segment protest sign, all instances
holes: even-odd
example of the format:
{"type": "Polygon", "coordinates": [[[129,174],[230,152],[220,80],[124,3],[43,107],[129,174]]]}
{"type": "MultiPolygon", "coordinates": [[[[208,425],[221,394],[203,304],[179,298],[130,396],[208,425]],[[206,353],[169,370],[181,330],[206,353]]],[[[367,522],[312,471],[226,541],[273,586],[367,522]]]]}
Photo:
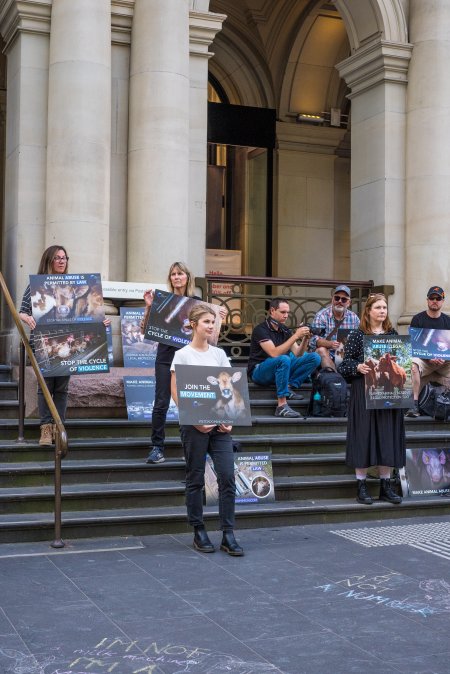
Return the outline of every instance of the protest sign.
{"type": "Polygon", "coordinates": [[[105,318],[100,274],[91,274],[43,275],[30,275],[30,288],[32,315],[36,322],[34,333],[35,357],[44,376],[51,377],[108,372],[112,351],[108,346],[107,332],[103,322],[105,318]]]}
{"type": "Polygon", "coordinates": [[[377,336],[368,335],[364,337],[364,362],[370,366],[370,372],[365,375],[365,382],[366,404],[367,409],[379,409],[408,408],[413,405],[413,398],[411,368],[411,340],[409,336],[389,335],[381,335],[377,336]]]}
{"type": "Polygon", "coordinates": [[[419,448],[409,449],[406,450],[406,464],[405,468],[406,484],[406,490],[402,479],[402,490],[404,496],[419,497],[423,497],[436,496],[450,494],[450,449],[432,448],[419,448]]]}
{"type": "Polygon", "coordinates": [[[251,426],[251,416],[246,369],[230,367],[175,365],[179,410],[180,424],[191,425],[228,424],[242,426],[251,426]]]}
{"type": "MultiPolygon", "coordinates": [[[[234,459],[234,466],[236,489],[236,495],[235,502],[240,504],[266,502],[275,502],[275,495],[271,452],[266,453],[250,452],[241,454],[235,452],[234,459]]],[[[212,459],[208,455],[205,473],[206,505],[217,505],[219,496],[218,491],[217,477],[213,465],[212,459]]]]}
{"type": "Polygon", "coordinates": [[[162,290],[155,290],[153,301],[145,330],[145,339],[181,348],[191,342],[192,330],[188,318],[191,309],[197,304],[205,304],[212,309],[217,318],[212,336],[208,340],[210,344],[216,345],[219,337],[221,321],[217,305],[209,304],[190,297],[176,295],[162,290]]]}
{"type": "Polygon", "coordinates": [[[411,336],[412,352],[413,357],[425,359],[437,359],[450,360],[450,330],[411,328],[409,330],[411,336]]]}
{"type": "Polygon", "coordinates": [[[130,308],[120,307],[121,327],[121,331],[123,355],[124,367],[155,368],[155,363],[158,342],[144,340],[144,335],[140,328],[141,321],[144,318],[145,308],[130,308]]]}
{"type": "MultiPolygon", "coordinates": [[[[155,394],[155,376],[124,376],[123,380],[127,410],[128,420],[151,420],[153,411],[155,394]]],[[[172,398],[166,416],[166,420],[178,420],[178,410],[172,398]]]]}

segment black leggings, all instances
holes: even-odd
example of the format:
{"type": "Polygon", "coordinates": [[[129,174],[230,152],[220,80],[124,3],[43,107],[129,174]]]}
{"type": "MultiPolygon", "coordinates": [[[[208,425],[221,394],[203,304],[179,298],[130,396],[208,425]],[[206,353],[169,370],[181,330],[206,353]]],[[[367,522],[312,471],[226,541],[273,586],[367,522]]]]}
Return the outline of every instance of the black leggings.
{"type": "Polygon", "coordinates": [[[163,448],[165,437],[165,429],[166,417],[170,402],[171,394],[171,379],[170,364],[161,363],[155,362],[155,398],[152,416],[152,432],[151,441],[153,446],[163,448]]]}

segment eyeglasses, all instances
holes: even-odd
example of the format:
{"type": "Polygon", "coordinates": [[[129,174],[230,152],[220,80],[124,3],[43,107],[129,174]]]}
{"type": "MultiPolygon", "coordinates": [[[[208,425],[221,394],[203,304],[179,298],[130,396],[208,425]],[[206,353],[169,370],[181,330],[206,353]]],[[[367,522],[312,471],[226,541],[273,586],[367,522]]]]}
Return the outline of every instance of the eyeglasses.
{"type": "Polygon", "coordinates": [[[433,301],[443,301],[444,298],[443,298],[439,296],[431,296],[426,299],[433,301]]]}
{"type": "Polygon", "coordinates": [[[69,261],[69,257],[63,256],[56,256],[53,258],[53,262],[59,262],[59,261],[63,262],[67,262],[69,261]]]}
{"type": "Polygon", "coordinates": [[[345,303],[350,300],[349,299],[348,297],[342,296],[334,295],[334,301],[340,303],[338,302],[345,303]]]}

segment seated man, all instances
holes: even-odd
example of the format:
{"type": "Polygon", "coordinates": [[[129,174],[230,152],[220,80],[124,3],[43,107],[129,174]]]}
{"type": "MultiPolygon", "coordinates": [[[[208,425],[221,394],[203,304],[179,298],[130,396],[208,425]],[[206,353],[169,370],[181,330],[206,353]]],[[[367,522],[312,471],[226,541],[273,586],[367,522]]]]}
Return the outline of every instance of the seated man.
{"type": "MultiPolygon", "coordinates": [[[[427,296],[427,310],[414,315],[411,321],[411,327],[416,328],[446,330],[450,330],[450,316],[442,312],[445,295],[444,290],[440,287],[434,286],[429,289],[427,296]]],[[[421,386],[421,378],[435,373],[439,375],[441,379],[446,378],[444,382],[446,386],[450,386],[450,361],[438,358],[430,359],[424,359],[412,357],[412,377],[414,401],[414,405],[406,413],[406,417],[416,417],[420,416],[418,404],[418,399],[421,386]]]]}
{"type": "Polygon", "coordinates": [[[313,335],[310,341],[309,348],[310,352],[315,350],[321,359],[321,368],[328,367],[335,369],[334,357],[335,351],[339,346],[339,341],[337,341],[337,334],[339,329],[353,330],[358,328],[360,321],[358,316],[353,312],[349,308],[351,300],[351,293],[349,288],[344,285],[338,285],[333,292],[331,304],[318,312],[315,316],[312,323],[312,328],[322,329],[323,336],[319,336],[313,335]]]}
{"type": "Polygon", "coordinates": [[[274,416],[293,418],[302,416],[287,404],[287,399],[296,395],[288,387],[299,388],[302,383],[320,364],[320,357],[314,353],[305,353],[311,331],[305,326],[299,327],[293,332],[284,325],[288,318],[290,311],[288,302],[283,298],[275,298],[270,302],[269,315],[265,321],[254,328],[251,339],[250,355],[248,365],[248,373],[253,382],[259,385],[266,386],[276,384],[278,403],[274,416]]]}

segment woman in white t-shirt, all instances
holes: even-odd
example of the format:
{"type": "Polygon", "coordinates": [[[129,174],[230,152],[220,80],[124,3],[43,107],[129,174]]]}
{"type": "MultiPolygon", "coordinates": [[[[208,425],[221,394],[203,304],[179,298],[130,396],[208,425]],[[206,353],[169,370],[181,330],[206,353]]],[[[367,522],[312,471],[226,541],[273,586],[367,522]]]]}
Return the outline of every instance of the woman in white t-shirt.
{"type": "MultiPolygon", "coordinates": [[[[217,476],[219,489],[219,513],[221,529],[223,533],[220,549],[233,556],[241,556],[245,553],[234,537],[235,493],[234,460],[230,425],[218,425],[180,426],[180,431],[186,463],[186,504],[189,523],[194,527],[194,538],[193,545],[198,551],[207,553],[216,551],[206,531],[203,521],[203,492],[205,477],[205,462],[207,453],[211,456],[217,476]]],[[[192,342],[175,353],[171,368],[172,373],[171,386],[172,396],[177,403],[176,372],[176,365],[193,365],[230,367],[230,363],[223,349],[212,346],[207,341],[213,332],[216,316],[208,305],[198,304],[190,311],[189,320],[193,330],[192,342]]]]}

